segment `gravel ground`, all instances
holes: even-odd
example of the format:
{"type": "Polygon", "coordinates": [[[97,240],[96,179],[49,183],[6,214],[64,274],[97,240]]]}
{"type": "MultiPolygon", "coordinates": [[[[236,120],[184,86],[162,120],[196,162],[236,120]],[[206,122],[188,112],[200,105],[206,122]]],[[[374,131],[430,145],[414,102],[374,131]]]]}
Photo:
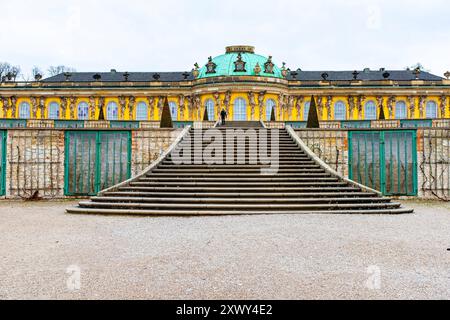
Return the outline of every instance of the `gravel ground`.
{"type": "Polygon", "coordinates": [[[450,299],[450,228],[450,204],[435,202],[405,202],[403,205],[416,208],[416,214],[398,216],[274,215],[270,216],[182,217],[139,217],[81,216],[64,214],[64,209],[74,203],[67,202],[44,202],[38,203],[0,202],[0,299],[387,299],[450,299]],[[80,288],[76,291],[77,285],[77,267],[80,271],[80,288]]]}

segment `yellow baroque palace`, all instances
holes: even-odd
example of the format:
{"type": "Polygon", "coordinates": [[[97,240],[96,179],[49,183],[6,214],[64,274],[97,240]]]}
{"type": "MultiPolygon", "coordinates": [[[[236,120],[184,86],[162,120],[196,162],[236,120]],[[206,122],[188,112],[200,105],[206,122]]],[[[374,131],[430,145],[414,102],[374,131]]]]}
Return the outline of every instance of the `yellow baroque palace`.
{"type": "Polygon", "coordinates": [[[255,53],[253,47],[247,46],[226,47],[226,53],[214,58],[210,56],[202,67],[195,63],[195,68],[188,72],[119,72],[115,70],[108,72],[83,72],[65,73],[27,83],[4,80],[0,86],[0,118],[9,119],[98,120],[123,120],[156,121],[160,119],[164,98],[168,99],[174,121],[203,121],[206,108],[210,121],[216,121],[222,108],[227,111],[231,120],[258,120],[269,121],[274,107],[277,121],[305,121],[308,114],[311,96],[316,97],[320,119],[333,121],[344,120],[377,120],[383,107],[386,119],[423,119],[450,118],[450,80],[435,75],[419,70],[372,70],[368,69],[357,71],[304,71],[300,69],[292,70],[274,63],[271,56],[262,56],[255,53]]]}

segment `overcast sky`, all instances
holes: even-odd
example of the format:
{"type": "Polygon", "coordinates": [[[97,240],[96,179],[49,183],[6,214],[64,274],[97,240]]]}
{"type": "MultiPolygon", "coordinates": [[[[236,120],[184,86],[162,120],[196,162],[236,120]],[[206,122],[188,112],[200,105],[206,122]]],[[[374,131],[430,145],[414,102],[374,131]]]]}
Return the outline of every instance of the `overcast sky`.
{"type": "Polygon", "coordinates": [[[269,0],[189,0],[77,0],[0,0],[0,60],[22,66],[23,71],[28,72],[35,64],[45,71],[49,65],[62,64],[73,67],[80,71],[108,71],[112,68],[122,71],[180,71],[191,70],[194,63],[205,64],[209,55],[215,56],[223,53],[226,45],[241,44],[255,45],[258,54],[273,55],[275,63],[286,62],[291,69],[316,70],[352,70],[367,67],[372,68],[402,69],[419,62],[432,72],[439,75],[450,69],[450,5],[448,0],[269,0]]]}

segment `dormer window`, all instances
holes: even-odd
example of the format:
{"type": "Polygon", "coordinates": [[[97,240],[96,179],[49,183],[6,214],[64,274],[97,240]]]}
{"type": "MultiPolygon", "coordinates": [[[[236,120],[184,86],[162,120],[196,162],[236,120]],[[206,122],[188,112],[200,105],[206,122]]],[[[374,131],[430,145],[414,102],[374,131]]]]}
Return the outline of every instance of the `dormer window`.
{"type": "Polygon", "coordinates": [[[233,63],[235,64],[235,68],[234,72],[246,72],[246,67],[245,69],[246,64],[247,63],[242,60],[242,56],[241,53],[238,53],[237,60],[233,63]]]}
{"type": "Polygon", "coordinates": [[[209,74],[217,73],[216,72],[216,70],[217,64],[216,64],[212,61],[212,57],[209,57],[208,59],[208,63],[206,65],[206,69],[207,69],[206,73],[209,74]]]}
{"type": "Polygon", "coordinates": [[[274,65],[272,61],[272,56],[269,56],[268,60],[267,61],[264,65],[265,69],[264,72],[270,74],[274,74],[274,65]]]}

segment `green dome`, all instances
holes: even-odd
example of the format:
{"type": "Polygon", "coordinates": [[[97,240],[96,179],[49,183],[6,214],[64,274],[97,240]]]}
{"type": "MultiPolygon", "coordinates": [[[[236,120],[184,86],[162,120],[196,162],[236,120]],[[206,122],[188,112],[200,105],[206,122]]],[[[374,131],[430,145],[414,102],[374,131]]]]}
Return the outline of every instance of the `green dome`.
{"type": "Polygon", "coordinates": [[[283,78],[282,76],[281,69],[275,65],[273,65],[273,73],[265,73],[265,64],[269,61],[268,57],[263,56],[253,53],[253,47],[235,46],[237,47],[227,47],[227,53],[216,57],[211,60],[216,66],[215,73],[207,73],[207,65],[204,65],[199,71],[198,79],[223,76],[258,76],[278,78],[283,78]],[[242,61],[245,62],[245,71],[235,71],[236,68],[235,63],[238,59],[239,54],[241,57],[242,61]],[[257,75],[254,70],[257,63],[261,69],[261,72],[257,75]]]}

